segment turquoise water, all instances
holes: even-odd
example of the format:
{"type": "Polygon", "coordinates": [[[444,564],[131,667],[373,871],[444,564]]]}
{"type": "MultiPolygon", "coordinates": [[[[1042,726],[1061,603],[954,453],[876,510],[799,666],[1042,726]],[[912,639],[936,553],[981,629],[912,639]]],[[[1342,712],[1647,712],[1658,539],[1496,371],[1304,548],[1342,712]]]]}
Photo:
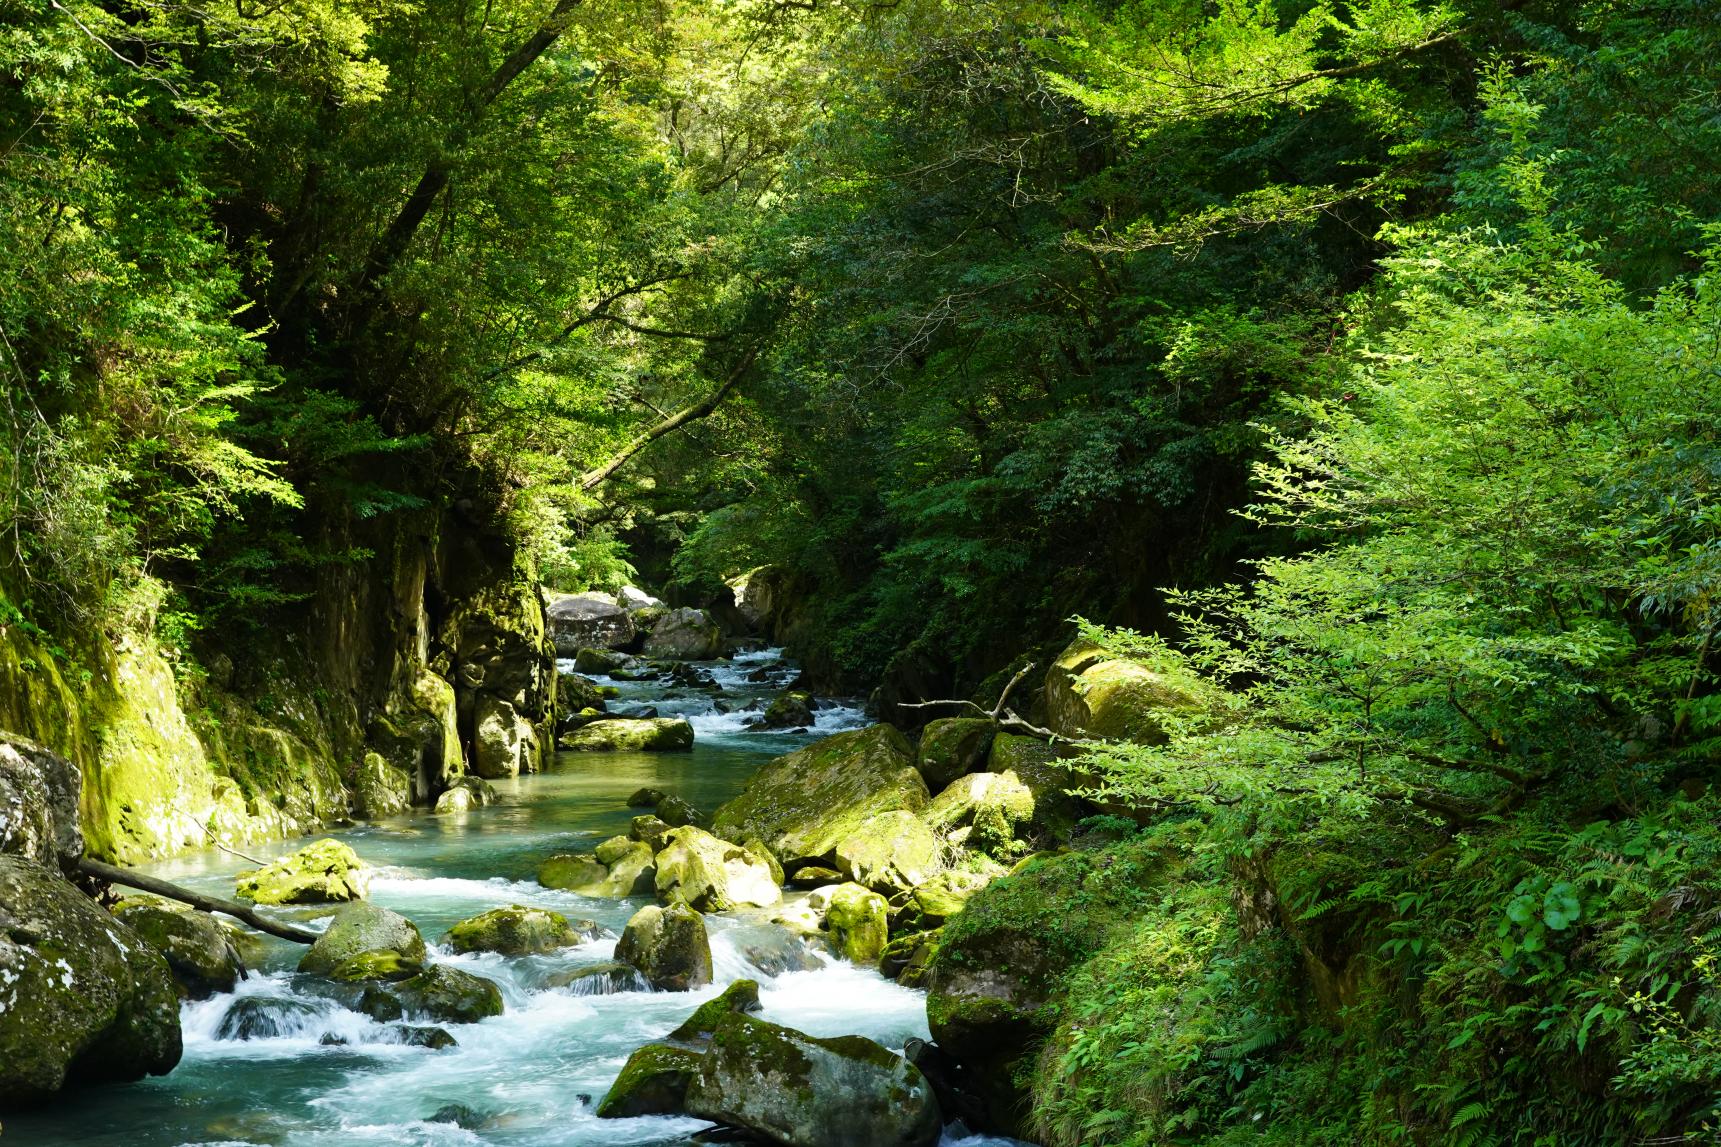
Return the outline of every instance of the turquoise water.
{"type": "MultiPolygon", "coordinates": [[[[614,935],[548,957],[436,956],[499,983],[507,1013],[474,1025],[450,1025],[459,1047],[434,1051],[401,1045],[384,1026],[317,994],[316,986],[291,972],[303,948],[269,938],[267,954],[235,993],[184,1006],[185,1059],[168,1077],[68,1094],[47,1111],[5,1119],[4,1144],[68,1147],[443,1145],[531,1145],[535,1147],[682,1143],[707,1124],[677,1117],[598,1121],[591,1111],[634,1048],[667,1033],[698,1005],[739,977],[759,980],[765,1018],[818,1035],[862,1034],[895,1048],[926,1032],[923,995],[821,954],[810,969],[771,975],[749,961],[756,942],[780,936],[760,916],[709,916],[718,984],[697,992],[581,995],[543,985],[557,971],[607,961],[614,950],[614,935]],[[255,996],[302,1004],[274,1039],[220,1039],[220,1023],[239,998],[255,996]],[[482,1117],[474,1128],[426,1119],[448,1104],[462,1104],[482,1117]]],[[[455,817],[419,813],[336,833],[377,869],[370,898],[413,919],[433,946],[452,923],[501,904],[535,905],[594,920],[616,933],[644,900],[601,900],[540,888],[532,877],[539,860],[556,851],[584,850],[628,827],[627,795],[647,785],[682,794],[707,812],[736,792],[762,762],[833,731],[865,723],[855,708],[829,707],[810,733],[746,733],[744,714],[717,712],[716,701],[737,708],[774,693],[795,671],[768,652],[704,666],[722,687],[722,695],[649,683],[619,683],[627,703],[652,703],[665,715],[686,715],[698,730],[693,752],[678,754],[561,754],[547,773],[498,783],[499,805],[455,817]]],[[[231,896],[233,875],[250,863],[210,850],[154,864],[151,872],[179,883],[231,896]]],[[[265,860],[305,843],[293,841],[245,850],[265,860]]],[[[315,922],[323,911],[298,909],[315,922]]]]}

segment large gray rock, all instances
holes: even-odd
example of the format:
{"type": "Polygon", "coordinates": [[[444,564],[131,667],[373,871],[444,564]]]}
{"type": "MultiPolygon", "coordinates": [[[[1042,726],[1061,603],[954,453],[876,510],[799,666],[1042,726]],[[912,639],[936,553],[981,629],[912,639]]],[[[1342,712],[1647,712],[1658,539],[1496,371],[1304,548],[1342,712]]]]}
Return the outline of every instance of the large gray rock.
{"type": "Polygon", "coordinates": [[[68,1082],[131,1080],[171,1071],[182,1055],[178,998],[165,958],[53,870],[19,855],[0,855],[0,1110],[36,1103],[68,1082]]]}
{"type": "Polygon", "coordinates": [[[665,908],[654,905],[644,907],[629,920],[615,950],[616,959],[636,967],[654,988],[661,991],[687,991],[712,983],[713,965],[708,935],[700,913],[678,903],[665,908]]]}
{"type": "Polygon", "coordinates": [[[900,811],[917,812],[928,803],[929,791],[914,765],[912,749],[900,731],[883,724],[835,735],[762,766],[739,796],[718,808],[711,830],[726,840],[761,840],[789,872],[809,864],[833,865],[837,847],[876,815],[900,811]]]}
{"type": "Polygon", "coordinates": [[[656,621],[645,641],[643,652],[649,658],[672,660],[709,660],[719,656],[724,648],[721,630],[704,611],[691,608],[680,608],[669,611],[656,621]]]}
{"type": "Polygon", "coordinates": [[[298,966],[298,971],[345,981],[404,979],[421,972],[427,949],[418,929],[410,920],[388,909],[363,901],[346,905],[338,911],[330,925],[302,957],[298,966]]]}
{"type": "Polygon", "coordinates": [[[742,847],[720,839],[692,825],[672,829],[655,859],[657,895],[666,903],[682,903],[702,912],[726,911],[739,906],[768,907],[781,901],[781,890],[768,861],[742,847]]]}
{"type": "Polygon", "coordinates": [[[546,612],[557,655],[572,658],[583,648],[622,650],[635,642],[637,631],[631,612],[610,595],[597,592],[562,595],[549,602],[546,612]]]}
{"type": "Polygon", "coordinates": [[[79,817],[80,773],[72,763],[32,741],[7,733],[0,733],[0,855],[19,855],[51,868],[71,868],[82,855],[84,846],[79,817]]]}
{"type": "Polygon", "coordinates": [[[930,1085],[919,1070],[900,1056],[864,1037],[818,1038],[744,1014],[733,1012],[722,1016],[685,1094],[684,1109],[687,1114],[747,1130],[789,1147],[932,1147],[943,1129],[938,1106],[930,1085]]]}
{"type": "Polygon", "coordinates": [[[656,889],[656,870],[654,848],[649,844],[622,837],[603,842],[593,854],[556,854],[545,860],[537,871],[538,882],[546,887],[574,891],[584,895],[611,898],[653,895],[656,889]]]}

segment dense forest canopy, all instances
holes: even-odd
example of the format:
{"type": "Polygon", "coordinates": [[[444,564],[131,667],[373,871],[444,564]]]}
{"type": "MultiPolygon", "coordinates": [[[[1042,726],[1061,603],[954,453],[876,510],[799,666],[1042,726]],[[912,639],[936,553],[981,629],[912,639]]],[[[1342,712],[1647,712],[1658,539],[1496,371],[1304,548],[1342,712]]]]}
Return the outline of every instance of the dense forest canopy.
{"type": "Polygon", "coordinates": [[[1600,1142],[1701,1132],[1716,1109],[1716,810],[1721,448],[1721,22],[1703,1],[986,0],[289,1],[204,8],[162,0],[0,0],[0,498],[6,504],[0,623],[52,635],[149,633],[194,667],[199,645],[292,614],[323,570],[372,556],[339,526],[451,503],[518,539],[547,583],[569,591],[641,578],[697,602],[752,567],[777,567],[814,612],[799,651],[825,680],[895,700],[982,696],[1081,629],[1202,697],[1162,744],[1095,747],[1091,794],[1140,815],[1193,877],[1164,901],[1132,906],[1158,930],[1073,989],[1076,1013],[1033,1066],[1048,1143],[1226,1142],[1265,1126],[1283,1142],[1600,1142]],[[1325,1027],[1275,995],[1298,956],[1210,918],[1222,881],[1270,863],[1314,947],[1366,943],[1391,975],[1333,989],[1350,1021],[1325,1027]]]}

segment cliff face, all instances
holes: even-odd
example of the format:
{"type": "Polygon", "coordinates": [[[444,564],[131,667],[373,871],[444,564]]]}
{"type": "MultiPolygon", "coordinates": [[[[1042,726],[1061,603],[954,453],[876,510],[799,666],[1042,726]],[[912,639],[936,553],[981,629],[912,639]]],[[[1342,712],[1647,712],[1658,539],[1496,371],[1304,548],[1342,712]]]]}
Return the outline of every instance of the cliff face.
{"type": "Polygon", "coordinates": [[[536,578],[510,540],[442,511],[347,527],[341,541],[373,551],[373,559],[326,573],[311,598],[254,637],[200,650],[198,667],[175,666],[152,640],[90,633],[63,643],[16,625],[0,626],[0,728],[34,739],[76,762],[83,776],[80,810],[91,856],[125,863],[206,845],[295,835],[356,815],[373,817],[428,803],[468,770],[500,777],[537,770],[552,741],[555,670],[536,578]]]}

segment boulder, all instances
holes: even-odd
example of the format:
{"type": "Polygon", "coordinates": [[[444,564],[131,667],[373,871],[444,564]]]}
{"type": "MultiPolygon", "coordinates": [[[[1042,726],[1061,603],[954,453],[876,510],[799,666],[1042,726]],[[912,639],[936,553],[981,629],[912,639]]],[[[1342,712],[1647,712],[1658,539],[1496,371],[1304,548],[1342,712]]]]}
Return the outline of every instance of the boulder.
{"type": "MultiPolygon", "coordinates": [[[[575,668],[579,673],[601,676],[614,676],[630,674],[642,665],[638,659],[628,654],[606,649],[582,648],[574,656],[575,668]]],[[[611,686],[597,686],[600,698],[609,699],[611,686]]]]}
{"type": "Polygon", "coordinates": [[[740,906],[769,907],[781,901],[780,887],[769,865],[754,854],[692,825],[671,830],[656,857],[656,891],[665,904],[683,903],[701,912],[721,912],[740,906]]]}
{"type": "MultiPolygon", "coordinates": [[[[970,849],[1001,857],[1021,849],[1019,841],[1034,823],[1039,804],[1033,791],[1011,770],[1000,773],[980,772],[961,776],[936,796],[923,815],[927,823],[954,843],[970,849]]],[[[1062,794],[1053,793],[1050,798],[1055,803],[1062,794]]]]}
{"type": "Polygon", "coordinates": [[[884,897],[858,884],[849,883],[838,886],[830,892],[825,914],[825,921],[834,949],[856,964],[873,964],[880,958],[888,942],[888,905],[884,897]]]}
{"type": "Polygon", "coordinates": [[[810,889],[841,883],[843,879],[842,874],[832,868],[816,865],[801,866],[787,881],[792,887],[810,889]]]}
{"type": "Polygon", "coordinates": [[[941,868],[938,838],[915,813],[900,810],[871,817],[837,845],[835,851],[836,868],[848,880],[885,894],[890,894],[922,884],[941,868]]]}
{"type": "Polygon", "coordinates": [[[914,765],[910,745],[901,733],[887,724],[839,734],[767,763],[755,774],[741,794],[718,809],[712,831],[726,839],[758,839],[766,845],[790,874],[806,864],[831,865],[837,845],[853,835],[870,817],[901,810],[916,812],[927,804],[930,795],[914,765]]]}
{"type": "Polygon", "coordinates": [[[678,608],[665,613],[656,620],[644,644],[643,651],[646,657],[667,660],[711,660],[721,655],[723,647],[722,631],[702,610],[689,608],[678,608]]]}
{"type": "Polygon", "coordinates": [[[474,1023],[486,1018],[503,1014],[504,1002],[498,985],[492,981],[445,964],[435,964],[413,977],[394,983],[372,983],[367,985],[358,1009],[384,1023],[403,1019],[432,1021],[439,1023],[474,1023]]]}
{"type": "Polygon", "coordinates": [[[763,634],[770,632],[777,612],[777,590],[781,575],[771,567],[758,567],[731,579],[727,583],[732,592],[737,614],[753,632],[763,634]]]}
{"type": "Polygon", "coordinates": [[[324,1013],[313,1005],[297,999],[266,996],[245,996],[233,1000],[223,1013],[216,1029],[215,1038],[220,1041],[245,1041],[280,1038],[303,1034],[322,1019],[324,1013]]]}
{"type": "MultiPolygon", "coordinates": [[[[987,772],[1013,778],[1031,792],[1034,806],[1029,824],[1036,833],[1049,838],[1066,838],[1083,814],[1083,802],[1068,791],[1083,785],[1084,779],[1050,745],[1038,739],[1001,732],[994,740],[987,761],[987,772]]],[[[1004,797],[1003,789],[992,793],[995,800],[1004,797]]]]}
{"type": "Polygon", "coordinates": [[[660,599],[637,587],[629,585],[622,587],[617,596],[618,602],[631,613],[638,613],[643,610],[664,609],[666,604],[660,599]]]}
{"type": "Polygon", "coordinates": [[[967,902],[990,883],[992,876],[968,871],[949,870],[914,889],[899,911],[897,923],[903,928],[915,930],[931,930],[939,928],[962,911],[967,902]]]}
{"type": "Polygon", "coordinates": [[[546,887],[572,891],[585,895],[612,898],[654,895],[656,888],[656,869],[653,847],[649,844],[615,837],[601,848],[620,840],[627,845],[625,850],[607,848],[606,852],[614,858],[607,863],[595,854],[557,854],[544,861],[538,869],[537,880],[546,887]]]}
{"type": "Polygon", "coordinates": [[[707,1049],[714,1034],[725,1018],[732,1014],[756,1014],[762,1010],[758,984],[754,980],[740,979],[731,983],[722,993],[701,1005],[666,1037],[670,1041],[682,1046],[703,1050],[707,1049]]]}
{"type": "Polygon", "coordinates": [[[598,1118],[628,1118],[652,1115],[672,1115],[684,1112],[687,1092],[703,1061],[700,1051],[663,1044],[647,1044],[634,1052],[596,1109],[598,1118]]]}
{"type": "Polygon", "coordinates": [[[480,777],[490,779],[510,777],[537,771],[541,753],[538,730],[534,722],[518,711],[511,701],[486,694],[477,697],[474,708],[473,770],[480,777]]]}
{"type": "Polygon", "coordinates": [[[1210,701],[1211,688],[1189,675],[1174,675],[1141,662],[1112,654],[1095,643],[1079,639],[1066,648],[1049,668],[1043,688],[1049,728],[1063,737],[1130,741],[1150,745],[1162,744],[1167,736],[1162,718],[1168,713],[1187,715],[1201,711],[1210,701]]]}
{"type": "Polygon", "coordinates": [[[712,983],[713,965],[708,935],[701,915],[685,905],[676,904],[668,907],[653,905],[643,908],[629,920],[615,950],[616,958],[637,968],[654,989],[662,991],[687,991],[712,983]]]}
{"type": "Polygon", "coordinates": [[[559,748],[574,751],[624,751],[641,752],[682,751],[691,749],[694,738],[693,727],[686,720],[667,718],[635,719],[617,718],[594,722],[564,734],[559,741],[559,748]]]}
{"type": "Polygon", "coordinates": [[[660,848],[669,831],[674,827],[656,815],[643,815],[632,818],[629,831],[629,838],[648,844],[654,852],[660,848]]]}
{"type": "Polygon", "coordinates": [[[881,955],[878,966],[880,974],[907,987],[919,987],[924,984],[929,963],[936,949],[938,932],[915,932],[892,939],[881,955]]]}
{"type": "Polygon", "coordinates": [[[779,923],[744,924],[729,930],[726,935],[733,946],[747,963],[764,975],[775,977],[790,972],[817,970],[826,963],[810,949],[800,929],[792,929],[779,923]]]}
{"type": "Polygon", "coordinates": [[[84,852],[79,815],[81,780],[77,767],[59,755],[27,739],[8,733],[0,733],[0,855],[21,856],[54,870],[70,870],[84,852]]]}
{"type": "Polygon", "coordinates": [[[571,922],[562,914],[549,910],[518,905],[493,909],[453,925],[444,940],[457,954],[484,951],[513,956],[548,953],[579,944],[601,935],[601,930],[595,922],[583,920],[571,922]]]}
{"type": "Polygon", "coordinates": [[[114,907],[114,916],[140,936],[149,945],[162,954],[179,989],[188,998],[202,1000],[216,993],[231,992],[245,973],[245,966],[228,928],[210,914],[152,897],[129,897],[114,907]]]}
{"type": "Polygon", "coordinates": [[[808,692],[790,690],[777,696],[766,708],[760,721],[761,726],[767,728],[786,728],[809,727],[813,724],[812,697],[808,692]]]}
{"type": "Polygon", "coordinates": [[[635,791],[627,800],[629,807],[655,808],[668,794],[657,788],[645,787],[635,791]]]}
{"type": "Polygon", "coordinates": [[[612,596],[597,591],[557,596],[545,608],[550,632],[557,654],[564,657],[577,656],[582,649],[624,650],[636,641],[637,631],[632,614],[612,596]]]}
{"type": "Polygon", "coordinates": [[[607,995],[650,990],[650,985],[635,967],[619,961],[609,961],[604,963],[552,973],[544,982],[545,988],[564,988],[575,996],[607,995]]]}
{"type": "Polygon", "coordinates": [[[708,827],[711,819],[679,795],[671,794],[660,800],[656,807],[656,816],[671,827],[678,827],[689,825],[708,827]]]}
{"type": "Polygon", "coordinates": [[[588,678],[578,673],[560,672],[558,676],[558,713],[573,714],[589,709],[601,712],[605,710],[607,701],[600,687],[588,678]]]}
{"type": "Polygon", "coordinates": [[[684,1113],[755,1133],[772,1142],[800,1147],[928,1147],[938,1142],[942,1128],[938,1106],[928,1082],[912,1064],[873,1041],[857,1036],[818,1038],[744,1014],[731,1013],[721,1018],[685,1095],[684,1113]]]}
{"type": "Polygon", "coordinates": [[[346,981],[378,979],[391,980],[405,979],[421,972],[427,949],[417,927],[408,919],[388,909],[362,901],[341,907],[328,927],[302,957],[298,965],[300,972],[346,981]]]}
{"type": "Polygon", "coordinates": [[[389,1030],[397,1042],[404,1045],[436,1050],[458,1046],[458,1042],[452,1034],[439,1027],[407,1025],[392,1025],[389,1030]]]}
{"type": "Polygon", "coordinates": [[[784,870],[775,856],[764,843],[755,837],[744,842],[742,847],[764,862],[770,870],[773,883],[780,887],[784,884],[785,878],[784,870]]]}
{"type": "Polygon", "coordinates": [[[461,777],[437,798],[433,811],[438,814],[449,813],[462,813],[493,804],[497,801],[497,793],[494,787],[478,777],[461,777]]]}
{"type": "Polygon", "coordinates": [[[915,763],[931,792],[937,793],[961,776],[983,767],[996,732],[996,725],[987,718],[945,718],[930,722],[922,732],[915,763]]]}
{"type": "MultiPolygon", "coordinates": [[[[0,1110],[38,1102],[67,1083],[130,1080],[171,1071],[182,1055],[178,998],[166,959],[134,932],[50,868],[20,855],[0,855],[0,1110]]],[[[47,830],[30,848],[57,857],[70,840],[56,832],[57,825],[38,820],[36,831],[47,830]]]]}
{"type": "Polygon", "coordinates": [[[349,845],[326,837],[278,859],[260,869],[241,873],[236,878],[236,893],[240,898],[262,904],[290,904],[335,903],[362,899],[368,890],[369,870],[349,845]]]}
{"type": "Polygon", "coordinates": [[[397,815],[406,811],[411,805],[411,780],[406,771],[390,763],[378,752],[366,752],[354,778],[352,808],[355,816],[365,819],[374,819],[397,815]]]}

